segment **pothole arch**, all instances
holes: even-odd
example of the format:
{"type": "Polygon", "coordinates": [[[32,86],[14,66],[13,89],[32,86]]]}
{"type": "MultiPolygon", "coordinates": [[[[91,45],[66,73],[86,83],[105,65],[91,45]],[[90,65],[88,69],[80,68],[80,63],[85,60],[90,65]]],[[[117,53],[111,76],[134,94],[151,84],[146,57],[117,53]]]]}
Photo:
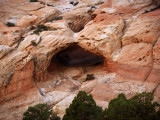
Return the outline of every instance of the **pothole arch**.
{"type": "MultiPolygon", "coordinates": [[[[72,44],[67,48],[59,52],[53,56],[51,60],[47,70],[47,76],[48,74],[49,78],[50,79],[60,79],[56,77],[55,76],[59,76],[64,77],[65,77],[66,73],[66,72],[70,71],[73,72],[77,72],[77,70],[82,70],[83,74],[92,73],[92,71],[95,71],[99,69],[104,69],[104,65],[105,59],[101,56],[94,54],[88,51],[87,51],[78,45],[76,44],[72,44]],[[51,75],[55,77],[51,77],[50,77],[51,75]]],[[[70,72],[69,74],[71,74],[70,72]]]]}

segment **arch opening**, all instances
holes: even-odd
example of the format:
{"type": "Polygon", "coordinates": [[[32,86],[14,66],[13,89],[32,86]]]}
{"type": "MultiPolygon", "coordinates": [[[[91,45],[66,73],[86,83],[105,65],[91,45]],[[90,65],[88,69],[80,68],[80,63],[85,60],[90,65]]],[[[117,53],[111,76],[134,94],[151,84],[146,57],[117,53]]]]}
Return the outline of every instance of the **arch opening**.
{"type": "Polygon", "coordinates": [[[102,57],[96,55],[88,51],[85,51],[84,49],[77,45],[73,45],[67,48],[68,49],[63,50],[56,54],[56,58],[58,62],[62,65],[67,66],[97,66],[95,65],[103,64],[104,61],[102,57]]]}
{"type": "Polygon", "coordinates": [[[99,69],[103,69],[105,60],[103,57],[96,55],[88,51],[87,51],[81,47],[76,44],[72,44],[67,48],[59,52],[53,56],[50,62],[50,64],[47,70],[48,75],[51,76],[60,76],[60,74],[64,77],[66,71],[70,71],[72,69],[73,72],[81,69],[84,74],[91,73],[91,71],[95,71],[99,69]]]}

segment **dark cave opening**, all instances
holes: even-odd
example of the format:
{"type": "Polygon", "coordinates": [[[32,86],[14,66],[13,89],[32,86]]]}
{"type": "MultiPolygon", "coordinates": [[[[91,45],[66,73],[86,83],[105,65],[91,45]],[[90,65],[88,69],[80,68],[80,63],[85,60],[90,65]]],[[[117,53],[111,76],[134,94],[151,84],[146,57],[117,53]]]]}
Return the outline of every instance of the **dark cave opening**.
{"type": "Polygon", "coordinates": [[[94,65],[98,65],[103,63],[104,62],[103,58],[92,53],[88,51],[85,51],[84,49],[77,45],[73,45],[67,48],[68,49],[63,50],[56,54],[56,58],[59,63],[66,66],[86,66],[90,65],[90,66],[94,65]]]}
{"type": "Polygon", "coordinates": [[[90,52],[85,50],[81,47],[76,44],[72,44],[74,45],[71,45],[67,48],[59,52],[52,57],[50,64],[48,68],[48,72],[59,69],[65,67],[65,68],[68,67],[76,67],[93,66],[93,67],[96,66],[103,65],[104,63],[104,58],[100,56],[94,54],[90,52]]]}

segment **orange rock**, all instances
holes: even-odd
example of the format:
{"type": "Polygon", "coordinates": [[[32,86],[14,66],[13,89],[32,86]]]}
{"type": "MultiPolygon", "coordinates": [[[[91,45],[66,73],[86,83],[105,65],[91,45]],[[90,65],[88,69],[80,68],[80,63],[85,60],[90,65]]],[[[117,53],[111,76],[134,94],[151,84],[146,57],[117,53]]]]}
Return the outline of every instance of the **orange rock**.
{"type": "Polygon", "coordinates": [[[59,12],[56,8],[48,6],[46,7],[45,7],[36,11],[31,11],[30,14],[35,15],[39,18],[37,18],[38,20],[36,22],[37,24],[41,22],[44,22],[50,19],[51,18],[53,18],[59,15],[60,14],[60,10],[59,12]]]}
{"type": "Polygon", "coordinates": [[[159,32],[160,28],[160,10],[155,10],[155,11],[147,13],[148,14],[144,14],[140,16],[131,23],[129,28],[127,30],[122,39],[122,42],[123,46],[127,45],[131,43],[140,43],[140,42],[153,44],[155,40],[157,40],[160,34],[159,32]],[[138,31],[137,29],[138,27],[138,31]]]}
{"type": "Polygon", "coordinates": [[[115,94],[114,92],[112,88],[112,87],[107,84],[100,84],[96,86],[91,93],[92,94],[94,99],[104,101],[109,101],[117,96],[116,92],[115,94]]]}
{"type": "Polygon", "coordinates": [[[111,54],[115,52],[121,48],[121,44],[120,39],[122,35],[122,31],[123,29],[124,23],[123,19],[119,16],[115,16],[103,15],[103,14],[97,16],[94,21],[89,22],[81,32],[79,32],[75,38],[78,42],[79,45],[83,48],[94,53],[99,54],[107,59],[112,61],[112,57],[111,54]]]}
{"type": "Polygon", "coordinates": [[[117,77],[118,79],[129,80],[136,80],[145,81],[149,75],[151,71],[153,62],[152,53],[152,45],[150,44],[143,43],[135,44],[137,43],[133,43],[123,47],[118,57],[117,62],[118,62],[116,68],[117,77]]]}
{"type": "Polygon", "coordinates": [[[160,77],[156,76],[159,75],[160,75],[160,38],[154,42],[154,46],[155,45],[153,49],[153,60],[154,64],[153,65],[152,70],[147,80],[147,81],[152,82],[160,83],[160,77]]]}
{"type": "Polygon", "coordinates": [[[84,27],[91,19],[91,17],[88,11],[91,9],[89,8],[80,8],[75,10],[74,10],[70,12],[65,13],[62,15],[64,19],[65,19],[69,26],[72,31],[77,32],[81,31],[84,27]]]}
{"type": "Polygon", "coordinates": [[[20,39],[21,35],[22,29],[18,27],[8,27],[1,23],[0,26],[0,45],[6,45],[11,46],[12,45],[20,39]]]}

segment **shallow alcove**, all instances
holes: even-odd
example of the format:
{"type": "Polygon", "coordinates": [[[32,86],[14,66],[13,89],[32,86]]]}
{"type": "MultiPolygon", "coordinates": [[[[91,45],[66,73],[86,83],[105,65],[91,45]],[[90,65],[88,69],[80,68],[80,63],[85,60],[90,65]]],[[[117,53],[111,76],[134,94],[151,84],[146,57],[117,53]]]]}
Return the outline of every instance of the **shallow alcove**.
{"type": "Polygon", "coordinates": [[[70,77],[77,76],[81,77],[80,76],[79,74],[86,74],[88,73],[95,74],[91,72],[95,71],[94,72],[98,70],[99,69],[103,69],[104,65],[104,58],[100,56],[94,54],[90,52],[85,50],[81,47],[76,44],[72,44],[74,45],[71,45],[67,48],[59,52],[53,56],[50,62],[50,64],[47,70],[47,73],[48,79],[53,80],[66,78],[67,74],[69,77],[72,73],[72,76],[70,77]]]}

